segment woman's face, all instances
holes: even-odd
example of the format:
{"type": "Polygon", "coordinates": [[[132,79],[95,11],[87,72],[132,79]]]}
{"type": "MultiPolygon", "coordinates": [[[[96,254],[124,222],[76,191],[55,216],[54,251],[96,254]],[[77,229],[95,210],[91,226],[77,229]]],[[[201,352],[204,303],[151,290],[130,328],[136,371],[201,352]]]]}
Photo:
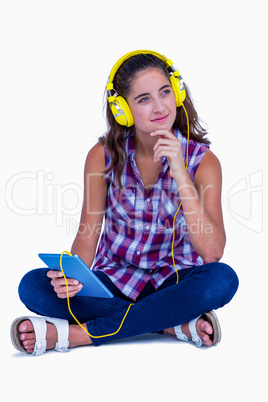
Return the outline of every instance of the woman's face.
{"type": "Polygon", "coordinates": [[[164,129],[171,130],[176,117],[176,105],[174,93],[169,79],[158,69],[154,68],[155,69],[149,69],[139,72],[132,84],[131,92],[127,98],[128,103],[134,118],[134,126],[136,131],[145,134],[149,134],[158,129],[164,129]]]}

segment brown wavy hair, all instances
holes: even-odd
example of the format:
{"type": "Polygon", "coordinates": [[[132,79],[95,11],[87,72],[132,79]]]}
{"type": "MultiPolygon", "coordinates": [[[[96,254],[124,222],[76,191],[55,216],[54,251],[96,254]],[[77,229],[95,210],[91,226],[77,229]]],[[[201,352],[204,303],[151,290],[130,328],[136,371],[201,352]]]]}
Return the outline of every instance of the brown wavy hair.
{"type": "MultiPolygon", "coordinates": [[[[106,135],[99,138],[99,141],[106,146],[111,158],[111,165],[102,173],[106,174],[115,168],[116,179],[122,189],[121,176],[127,157],[125,146],[125,141],[133,131],[133,126],[128,128],[118,124],[112,114],[108,101],[106,96],[106,116],[108,128],[106,135]]],[[[170,75],[167,69],[165,63],[157,57],[151,54],[138,54],[126,60],[121,66],[115,75],[114,80],[114,88],[118,94],[126,99],[130,94],[133,82],[140,72],[147,69],[159,69],[168,79],[170,75]]],[[[183,103],[187,111],[189,120],[189,130],[190,138],[201,143],[210,144],[209,140],[205,138],[207,131],[203,127],[200,122],[192,101],[188,87],[185,84],[186,97],[183,103]]],[[[179,129],[183,136],[187,137],[187,121],[185,113],[182,107],[177,107],[177,112],[175,121],[173,126],[179,129]]]]}

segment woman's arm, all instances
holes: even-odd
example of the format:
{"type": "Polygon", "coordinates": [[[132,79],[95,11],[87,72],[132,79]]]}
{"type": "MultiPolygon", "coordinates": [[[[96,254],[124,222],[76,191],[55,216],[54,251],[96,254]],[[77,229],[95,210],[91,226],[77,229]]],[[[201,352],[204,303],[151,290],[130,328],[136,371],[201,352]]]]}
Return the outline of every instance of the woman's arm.
{"type": "Polygon", "coordinates": [[[226,241],[222,212],[221,201],[222,176],[220,163],[214,154],[209,150],[207,150],[199,166],[195,175],[194,186],[188,174],[182,174],[180,180],[175,181],[178,186],[191,243],[196,251],[203,259],[205,263],[219,261],[223,254],[226,241]]]}
{"type": "Polygon", "coordinates": [[[183,157],[179,140],[171,133],[167,130],[157,130],[152,134],[161,136],[154,147],[155,161],[159,161],[162,156],[166,156],[168,160],[170,168],[170,173],[177,185],[180,197],[188,231],[193,247],[206,263],[218,261],[222,256],[226,240],[223,222],[221,203],[221,188],[222,182],[221,167],[219,162],[215,155],[209,150],[204,155],[195,175],[195,179],[193,183],[185,168],[183,157]]]}
{"type": "Polygon", "coordinates": [[[88,153],[85,165],[84,176],[84,197],[80,223],[78,231],[72,246],[71,252],[80,256],[80,257],[90,268],[93,263],[98,242],[101,231],[102,224],[105,211],[107,192],[107,184],[105,178],[102,173],[105,169],[105,165],[104,146],[98,142],[88,153]]]}
{"type": "MultiPolygon", "coordinates": [[[[101,172],[105,170],[104,146],[98,143],[88,153],[85,165],[84,176],[84,197],[80,223],[78,232],[72,246],[71,252],[80,256],[81,259],[90,267],[94,260],[97,245],[101,230],[102,223],[105,210],[107,191],[107,186],[106,181],[101,172]]],[[[67,289],[65,280],[61,272],[51,270],[46,274],[51,280],[51,284],[59,298],[67,298],[67,289]]],[[[68,291],[69,297],[75,296],[81,289],[82,285],[72,278],[67,278],[68,284],[68,291]]]]}

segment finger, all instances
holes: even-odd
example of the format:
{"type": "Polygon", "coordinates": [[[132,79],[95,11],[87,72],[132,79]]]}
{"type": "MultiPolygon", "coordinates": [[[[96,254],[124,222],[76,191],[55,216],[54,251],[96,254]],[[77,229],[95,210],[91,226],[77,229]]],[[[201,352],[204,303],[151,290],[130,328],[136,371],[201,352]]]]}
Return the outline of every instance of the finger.
{"type": "MultiPolygon", "coordinates": [[[[67,297],[67,293],[63,294],[62,292],[61,294],[57,294],[58,298],[62,299],[66,299],[67,297]]],[[[71,294],[73,293],[69,293],[68,297],[71,298],[75,296],[76,294],[77,293],[71,294]]]]}
{"type": "Polygon", "coordinates": [[[54,278],[63,277],[63,275],[61,271],[55,270],[50,270],[47,272],[47,276],[50,278],[54,278]]]}
{"type": "Polygon", "coordinates": [[[174,150],[177,154],[178,156],[182,154],[180,141],[179,141],[174,135],[172,139],[168,139],[162,138],[158,139],[153,149],[155,154],[157,154],[157,152],[161,150],[165,150],[169,151],[170,150],[174,150]]]}
{"type": "Polygon", "coordinates": [[[76,289],[80,290],[83,285],[77,281],[76,280],[74,285],[72,282],[69,282],[69,284],[67,280],[67,285],[66,286],[66,282],[60,282],[58,281],[53,287],[56,292],[66,292],[67,288],[67,286],[69,291],[78,290],[76,289]]]}
{"type": "MultiPolygon", "coordinates": [[[[76,293],[81,290],[81,289],[83,286],[84,285],[80,284],[77,286],[69,286],[68,284],[68,291],[70,294],[75,293],[76,293]]],[[[54,291],[58,294],[67,294],[67,286],[61,286],[57,287],[54,287],[54,291]]]]}
{"type": "MultiPolygon", "coordinates": [[[[77,287],[68,287],[68,294],[69,298],[73,297],[80,291],[83,286],[81,285],[77,287]]],[[[67,298],[67,288],[63,288],[61,289],[60,289],[56,292],[58,297],[61,298],[67,298]]],[[[55,289],[54,289],[55,291],[57,290],[55,289]]]]}
{"type": "Polygon", "coordinates": [[[158,136],[163,136],[169,139],[173,139],[176,138],[173,133],[172,133],[168,130],[162,130],[158,129],[160,130],[156,130],[149,135],[154,136],[160,135],[158,136]]]}
{"type": "Polygon", "coordinates": [[[155,156],[154,160],[155,162],[160,161],[163,156],[167,157],[168,159],[172,160],[177,157],[177,154],[173,149],[169,151],[165,150],[163,150],[159,151],[157,155],[155,156]]]}
{"type": "MultiPolygon", "coordinates": [[[[80,284],[76,286],[70,285],[68,285],[68,292],[72,292],[81,290],[81,289],[83,285],[81,284],[80,284]]],[[[63,285],[65,286],[58,286],[54,287],[55,292],[60,293],[67,293],[67,286],[63,285]]]]}
{"type": "Polygon", "coordinates": [[[154,152],[155,154],[160,151],[173,151],[177,154],[179,155],[179,149],[176,145],[172,144],[167,144],[169,145],[160,145],[154,152]]]}
{"type": "Polygon", "coordinates": [[[51,284],[53,287],[57,287],[66,286],[66,281],[67,281],[68,286],[70,286],[75,285],[75,286],[79,285],[79,281],[71,278],[64,278],[55,278],[51,280],[51,284]]]}
{"type": "Polygon", "coordinates": [[[153,148],[154,152],[159,146],[164,145],[172,145],[177,144],[177,142],[173,140],[162,138],[160,138],[156,143],[153,148]]]}
{"type": "Polygon", "coordinates": [[[176,158],[178,157],[178,153],[177,150],[172,147],[165,146],[165,147],[162,148],[162,147],[157,150],[154,155],[154,161],[158,161],[159,160],[164,156],[171,158],[171,159],[176,158]]]}

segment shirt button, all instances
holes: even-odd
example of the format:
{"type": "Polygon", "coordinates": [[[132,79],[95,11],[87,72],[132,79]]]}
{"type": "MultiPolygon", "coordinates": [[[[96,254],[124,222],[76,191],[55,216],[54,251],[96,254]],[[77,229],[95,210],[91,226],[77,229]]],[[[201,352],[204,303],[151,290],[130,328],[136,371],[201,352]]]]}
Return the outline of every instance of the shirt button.
{"type": "Polygon", "coordinates": [[[149,197],[147,200],[147,202],[150,202],[151,201],[149,197]]]}
{"type": "Polygon", "coordinates": [[[140,251],[137,251],[137,255],[140,255],[140,251]]]}
{"type": "Polygon", "coordinates": [[[146,226],[145,229],[148,230],[151,228],[148,226],[146,226]]]}

